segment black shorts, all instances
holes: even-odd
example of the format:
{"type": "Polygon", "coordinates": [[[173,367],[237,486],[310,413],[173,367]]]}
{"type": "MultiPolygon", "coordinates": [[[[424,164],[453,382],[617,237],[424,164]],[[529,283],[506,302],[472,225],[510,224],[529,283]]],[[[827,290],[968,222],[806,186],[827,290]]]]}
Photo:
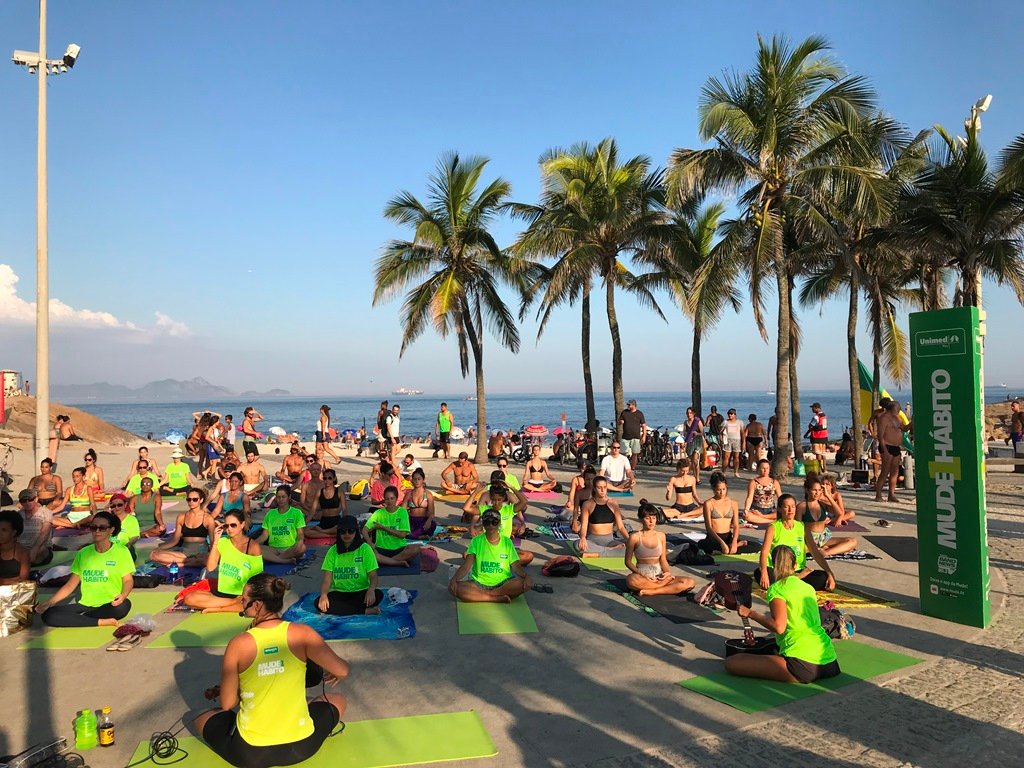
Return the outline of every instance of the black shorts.
{"type": "Polygon", "coordinates": [[[259,456],[259,453],[257,445],[255,441],[248,439],[243,439],[243,455],[248,453],[252,453],[259,456]]]}
{"type": "Polygon", "coordinates": [[[884,447],[887,453],[891,456],[896,457],[900,457],[901,453],[901,450],[899,446],[892,446],[886,445],[882,447],[884,447]]]}
{"type": "Polygon", "coordinates": [[[239,599],[241,595],[235,595],[222,592],[217,589],[218,583],[216,579],[210,579],[211,590],[210,591],[213,596],[226,599],[235,600],[239,599]]]}
{"type": "Polygon", "coordinates": [[[313,734],[299,741],[285,744],[258,747],[248,744],[239,734],[236,727],[237,712],[233,710],[220,712],[212,716],[205,724],[201,737],[214,752],[231,764],[240,768],[264,768],[297,764],[314,756],[339,722],[338,711],[331,703],[323,701],[309,702],[309,713],[314,725],[313,734]]]}
{"type": "Polygon", "coordinates": [[[441,445],[449,445],[450,441],[450,432],[439,432],[438,441],[441,445]]]}
{"type": "Polygon", "coordinates": [[[340,519],[340,515],[333,515],[331,516],[323,517],[315,523],[321,530],[328,530],[336,528],[340,519]]]}
{"type": "Polygon", "coordinates": [[[696,503],[684,504],[676,503],[671,506],[680,513],[687,514],[699,509],[701,505],[696,503]]]}
{"type": "Polygon", "coordinates": [[[403,551],[404,551],[405,547],[394,549],[387,549],[378,547],[377,550],[380,554],[389,557],[394,557],[403,551]]]}
{"type": "Polygon", "coordinates": [[[841,672],[837,659],[825,665],[816,664],[790,657],[783,656],[788,671],[800,683],[806,684],[821,679],[825,679],[838,676],[841,672]]]}

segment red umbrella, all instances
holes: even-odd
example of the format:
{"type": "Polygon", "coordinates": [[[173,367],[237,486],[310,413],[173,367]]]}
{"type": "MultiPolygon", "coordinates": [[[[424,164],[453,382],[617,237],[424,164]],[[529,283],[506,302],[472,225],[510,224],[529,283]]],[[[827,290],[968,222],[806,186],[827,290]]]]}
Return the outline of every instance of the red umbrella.
{"type": "Polygon", "coordinates": [[[568,435],[573,433],[573,430],[570,428],[557,427],[552,430],[552,435],[558,436],[564,434],[568,435]]]}
{"type": "Polygon", "coordinates": [[[536,437],[542,437],[548,435],[548,429],[542,425],[536,424],[528,426],[524,431],[524,434],[536,437]]]}

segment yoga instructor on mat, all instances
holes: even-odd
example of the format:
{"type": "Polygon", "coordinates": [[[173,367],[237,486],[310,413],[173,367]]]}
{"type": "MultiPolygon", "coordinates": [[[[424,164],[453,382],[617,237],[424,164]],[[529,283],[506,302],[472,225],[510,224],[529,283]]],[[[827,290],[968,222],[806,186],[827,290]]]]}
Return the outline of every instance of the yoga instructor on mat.
{"type": "Polygon", "coordinates": [[[761,655],[739,652],[725,659],[725,668],[728,673],[739,676],[766,679],[781,682],[807,683],[840,675],[840,669],[832,641],[822,627],[814,588],[796,575],[796,555],[790,546],[778,546],[772,552],[775,580],[768,589],[766,597],[771,613],[764,616],[740,603],[736,610],[743,619],[747,617],[775,633],[779,651],[778,655],[761,655]]]}
{"type": "MultiPolygon", "coordinates": [[[[240,768],[261,768],[296,764],[313,757],[338,724],[346,706],[345,698],[339,694],[322,694],[311,701],[306,701],[307,665],[318,673],[323,672],[323,684],[333,686],[348,674],[350,666],[333,652],[318,633],[309,626],[282,621],[280,614],[289,583],[278,577],[263,572],[249,580],[244,589],[242,615],[251,619],[249,629],[229,641],[223,660],[219,693],[221,708],[204,711],[195,720],[196,731],[212,750],[229,763],[240,768]]],[[[310,685],[320,685],[317,678],[310,685]]]]}

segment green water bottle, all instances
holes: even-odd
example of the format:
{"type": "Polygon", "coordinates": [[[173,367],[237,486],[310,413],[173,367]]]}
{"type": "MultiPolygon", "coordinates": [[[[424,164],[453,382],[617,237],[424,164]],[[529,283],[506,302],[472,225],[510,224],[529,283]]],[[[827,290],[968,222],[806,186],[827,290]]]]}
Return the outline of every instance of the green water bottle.
{"type": "Polygon", "coordinates": [[[88,750],[96,747],[98,742],[97,725],[97,719],[94,711],[90,709],[80,711],[74,722],[75,738],[76,748],[80,750],[88,750]]]}

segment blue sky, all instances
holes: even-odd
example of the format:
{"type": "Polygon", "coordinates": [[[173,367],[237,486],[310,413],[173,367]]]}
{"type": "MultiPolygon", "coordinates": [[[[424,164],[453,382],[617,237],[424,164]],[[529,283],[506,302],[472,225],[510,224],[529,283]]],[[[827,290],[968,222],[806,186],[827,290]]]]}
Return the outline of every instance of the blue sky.
{"type": "MultiPolygon", "coordinates": [[[[403,188],[422,195],[427,176],[444,150],[490,156],[489,175],[507,177],[517,200],[534,201],[539,189],[537,158],[551,147],[615,136],[624,155],[647,154],[660,165],[677,146],[696,146],[697,101],[703,81],[725,68],[746,69],[752,64],[757,34],[826,35],[849,70],[871,78],[884,108],[915,131],[939,122],[956,131],[977,97],[994,94],[981,137],[993,155],[1024,129],[1024,85],[1020,79],[1019,8],[1009,2],[989,3],[981,14],[948,1],[881,4],[768,2],[720,4],[577,2],[199,3],[75,2],[49,0],[49,51],[54,58],[73,40],[83,47],[77,67],[49,83],[51,297],[63,302],[53,326],[53,381],[64,383],[100,380],[137,385],[155,378],[201,376],[236,389],[283,387],[296,393],[367,394],[404,385],[435,391],[471,391],[459,376],[455,346],[427,333],[399,360],[399,303],[371,309],[373,264],[386,240],[405,234],[380,216],[385,202],[403,188]]],[[[20,66],[0,65],[0,316],[5,338],[0,365],[33,373],[31,307],[34,297],[36,86],[20,66]]],[[[489,341],[485,356],[489,391],[573,391],[580,388],[579,315],[571,309],[557,316],[538,345],[532,320],[522,326],[523,350],[518,358],[489,341]]],[[[665,298],[667,325],[622,297],[618,305],[625,344],[625,387],[643,391],[688,389],[691,328],[665,298]]],[[[704,347],[704,383],[710,389],[762,389],[773,379],[774,343],[762,344],[748,311],[725,318],[704,347]]],[[[845,379],[844,305],[802,310],[807,343],[800,361],[803,387],[841,388],[845,379]]],[[[1024,314],[1008,290],[986,285],[988,382],[1024,386],[1024,372],[1012,336],[1024,314]]],[[[8,0],[0,5],[0,53],[37,47],[37,2],[8,0]]],[[[603,313],[593,323],[596,387],[610,389],[610,343],[603,313]]],[[[496,228],[501,243],[512,242],[518,225],[505,221],[496,228]]]]}

